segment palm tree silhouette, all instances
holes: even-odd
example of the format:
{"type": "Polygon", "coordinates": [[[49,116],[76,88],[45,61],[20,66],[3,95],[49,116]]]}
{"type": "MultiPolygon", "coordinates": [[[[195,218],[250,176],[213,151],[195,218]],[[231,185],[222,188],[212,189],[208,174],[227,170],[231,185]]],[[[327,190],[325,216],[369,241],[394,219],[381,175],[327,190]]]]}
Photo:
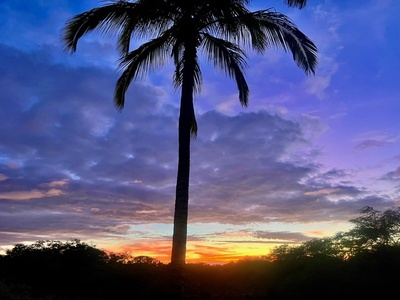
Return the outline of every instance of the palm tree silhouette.
{"type": "MultiPolygon", "coordinates": [[[[205,58],[236,81],[240,102],[245,108],[248,104],[249,90],[244,74],[247,56],[243,46],[261,53],[271,47],[279,48],[292,53],[294,61],[308,75],[314,73],[317,65],[317,47],[306,35],[302,33],[288,17],[271,9],[255,11],[249,11],[250,0],[146,0],[128,1],[110,1],[110,3],[77,15],[67,21],[63,34],[63,40],[68,51],[75,52],[79,38],[95,29],[100,29],[101,33],[118,33],[117,45],[120,55],[119,68],[123,71],[115,86],[114,102],[117,108],[123,109],[125,101],[125,94],[131,82],[155,68],[159,68],[170,59],[174,63],[175,69],[173,80],[175,87],[181,89],[179,124],[179,144],[173,238],[171,260],[171,265],[182,268],[185,264],[189,191],[190,149],[191,136],[197,134],[197,125],[194,110],[193,97],[202,84],[202,75],[198,56],[201,50],[205,58]],[[145,43],[133,50],[130,49],[130,40],[147,38],[145,43]]],[[[283,0],[287,5],[301,8],[306,4],[306,0],[283,0]]]]}

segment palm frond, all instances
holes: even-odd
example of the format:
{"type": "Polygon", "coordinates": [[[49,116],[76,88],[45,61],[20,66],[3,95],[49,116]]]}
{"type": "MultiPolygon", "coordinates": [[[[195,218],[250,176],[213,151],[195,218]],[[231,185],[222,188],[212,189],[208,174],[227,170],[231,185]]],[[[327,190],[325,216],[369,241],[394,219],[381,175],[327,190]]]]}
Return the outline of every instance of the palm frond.
{"type": "Polygon", "coordinates": [[[122,55],[128,53],[130,49],[130,44],[132,36],[134,29],[134,27],[130,26],[129,23],[124,25],[118,38],[117,47],[117,48],[122,55]]]}
{"type": "Polygon", "coordinates": [[[305,34],[301,32],[289,18],[285,15],[267,10],[268,11],[260,11],[253,13],[255,17],[259,19],[263,27],[264,32],[266,36],[266,47],[273,46],[281,48],[286,51],[290,51],[296,64],[307,74],[314,74],[318,64],[317,53],[317,47],[305,34]]]}
{"type": "Polygon", "coordinates": [[[247,27],[243,23],[242,17],[251,12],[243,4],[242,0],[222,0],[218,1],[214,1],[201,8],[199,12],[202,26],[198,30],[209,33],[209,34],[223,38],[238,44],[243,44],[251,46],[251,35],[247,27]]]}
{"type": "Polygon", "coordinates": [[[160,35],[165,30],[166,30],[172,21],[173,7],[163,0],[143,0],[135,3],[121,0],[114,0],[111,4],[105,5],[91,10],[81,14],[79,14],[67,21],[62,38],[68,51],[75,52],[79,39],[84,35],[94,30],[100,30],[104,35],[111,32],[119,35],[118,44],[117,46],[121,53],[126,54],[129,50],[130,40],[134,32],[140,37],[149,37],[153,38],[160,35]]]}
{"type": "Polygon", "coordinates": [[[67,21],[62,37],[64,43],[67,51],[75,52],[77,47],[77,43],[82,36],[96,29],[100,30],[104,33],[108,33],[110,31],[118,31],[121,26],[123,25],[131,10],[135,8],[137,4],[123,1],[119,1],[114,3],[90,10],[86,12],[77,15],[67,21]]]}
{"type": "MultiPolygon", "coordinates": [[[[185,64],[184,55],[177,50],[181,47],[177,46],[174,52],[175,68],[174,78],[173,80],[175,89],[182,87],[185,75],[184,70],[185,64]]],[[[202,82],[202,74],[200,66],[199,66],[197,58],[195,58],[193,68],[193,93],[200,93],[202,82]]],[[[193,105],[191,115],[192,118],[190,130],[191,135],[195,137],[197,136],[198,127],[194,110],[193,105]]]]}
{"type": "MultiPolygon", "coordinates": [[[[182,87],[186,75],[184,71],[185,63],[186,63],[184,54],[185,48],[183,44],[177,39],[173,46],[171,55],[174,60],[175,69],[173,81],[175,89],[182,87]]],[[[202,75],[200,65],[199,67],[196,51],[194,51],[195,54],[193,58],[192,56],[193,76],[192,78],[186,78],[186,80],[194,81],[192,88],[194,93],[200,93],[200,89],[202,84],[202,75]]],[[[192,104],[191,113],[191,119],[190,132],[192,136],[197,137],[197,133],[198,129],[196,118],[193,105],[192,104]]]]}
{"type": "Polygon", "coordinates": [[[284,1],[288,6],[293,7],[297,7],[301,9],[305,7],[307,3],[307,0],[284,0],[284,1]]]}
{"type": "Polygon", "coordinates": [[[125,102],[125,94],[132,80],[136,79],[140,76],[145,76],[150,69],[161,67],[167,58],[168,51],[172,38],[168,31],[165,34],[142,45],[138,48],[130,52],[121,58],[120,61],[119,68],[123,70],[123,72],[117,81],[114,97],[114,103],[118,109],[123,109],[125,102]]]}
{"type": "MultiPolygon", "coordinates": [[[[94,30],[98,30],[102,33],[114,33],[118,36],[117,47],[121,56],[119,67],[122,73],[116,84],[114,99],[117,108],[122,109],[125,102],[125,94],[132,80],[144,75],[150,70],[161,66],[170,55],[175,64],[174,83],[176,88],[181,87],[185,76],[184,69],[187,62],[184,55],[188,48],[193,47],[194,60],[189,62],[194,93],[199,92],[202,82],[202,74],[198,61],[196,49],[201,48],[205,52],[207,59],[236,81],[240,101],[243,106],[248,106],[249,89],[245,78],[246,52],[238,46],[243,45],[262,53],[270,47],[277,47],[291,53],[296,64],[308,74],[314,73],[317,66],[317,47],[306,35],[301,32],[289,18],[282,14],[269,10],[251,12],[248,7],[252,0],[220,0],[216,1],[198,0],[194,1],[182,0],[167,1],[163,0],[110,0],[111,3],[78,15],[67,21],[62,38],[68,51],[75,52],[78,41],[82,36],[94,30]],[[130,43],[133,38],[146,38],[147,42],[130,52],[130,43]]],[[[303,8],[308,0],[281,0],[289,6],[303,8]]],[[[194,117],[193,131],[197,130],[194,117]]]]}
{"type": "Polygon", "coordinates": [[[130,41],[134,33],[137,39],[156,37],[161,35],[163,31],[167,30],[171,27],[174,20],[174,8],[170,3],[163,0],[142,0],[138,5],[131,10],[130,14],[126,17],[125,22],[121,25],[121,29],[118,40],[117,47],[121,54],[125,54],[129,51],[130,41]]]}
{"type": "Polygon", "coordinates": [[[226,19],[221,22],[227,27],[225,31],[225,38],[231,41],[233,40],[236,44],[240,44],[248,46],[254,50],[259,52],[263,52],[265,48],[266,40],[262,24],[251,12],[246,11],[240,14],[239,14],[233,18],[226,19]]]}
{"type": "Polygon", "coordinates": [[[195,138],[197,137],[198,127],[195,113],[194,109],[194,105],[192,105],[192,110],[191,112],[192,118],[190,126],[190,132],[191,136],[195,138]]]}
{"type": "Polygon", "coordinates": [[[230,77],[235,79],[239,93],[239,101],[245,108],[248,104],[249,89],[245,79],[244,70],[247,66],[246,61],[245,62],[246,56],[245,52],[236,45],[226,40],[214,37],[208,34],[204,34],[203,44],[202,45],[208,57],[208,60],[211,61],[230,77]]]}
{"type": "MultiPolygon", "coordinates": [[[[181,87],[183,82],[184,77],[184,73],[183,69],[185,65],[185,61],[183,57],[183,55],[180,55],[175,62],[175,70],[173,82],[174,82],[174,88],[177,89],[181,87]]],[[[194,93],[200,93],[201,89],[202,82],[203,82],[201,69],[199,64],[198,63],[197,58],[196,61],[194,65],[193,84],[193,89],[194,93]]]]}

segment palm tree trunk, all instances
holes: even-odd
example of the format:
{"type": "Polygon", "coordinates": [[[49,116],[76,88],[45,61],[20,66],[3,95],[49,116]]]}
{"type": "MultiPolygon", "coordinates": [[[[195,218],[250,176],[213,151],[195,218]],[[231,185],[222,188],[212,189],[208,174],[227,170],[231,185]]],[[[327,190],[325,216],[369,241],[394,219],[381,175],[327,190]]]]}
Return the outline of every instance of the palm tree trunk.
{"type": "Polygon", "coordinates": [[[193,73],[193,67],[187,67],[185,66],[183,71],[184,73],[182,88],[178,134],[179,134],[178,170],[177,174],[176,193],[175,205],[174,224],[173,240],[171,260],[171,264],[181,265],[185,265],[186,251],[187,229],[188,211],[189,189],[190,161],[190,148],[191,128],[193,117],[193,76],[185,76],[193,73]]]}
{"type": "Polygon", "coordinates": [[[189,193],[190,159],[191,126],[194,118],[193,96],[194,82],[194,77],[196,58],[196,47],[186,47],[184,54],[183,80],[182,84],[178,136],[179,145],[178,158],[178,165],[176,191],[173,238],[172,245],[171,264],[173,271],[173,277],[175,293],[178,299],[182,297],[185,273],[186,248],[187,238],[188,211],[189,193]]]}
{"type": "Polygon", "coordinates": [[[184,265],[186,256],[187,225],[188,215],[189,186],[190,166],[190,131],[191,121],[190,104],[186,103],[192,100],[188,91],[184,91],[184,86],[183,84],[182,91],[179,124],[179,141],[178,164],[175,205],[174,222],[173,241],[172,248],[171,263],[177,265],[184,265]]]}

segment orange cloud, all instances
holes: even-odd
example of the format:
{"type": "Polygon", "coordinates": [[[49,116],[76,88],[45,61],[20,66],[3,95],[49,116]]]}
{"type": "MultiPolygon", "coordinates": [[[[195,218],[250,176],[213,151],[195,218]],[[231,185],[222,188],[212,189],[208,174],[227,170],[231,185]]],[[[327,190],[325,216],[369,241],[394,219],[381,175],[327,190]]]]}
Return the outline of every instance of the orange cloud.
{"type": "Polygon", "coordinates": [[[339,189],[329,188],[325,188],[327,189],[321,189],[316,191],[308,192],[303,193],[308,196],[313,196],[328,195],[333,194],[340,191],[339,189]]]}
{"type": "Polygon", "coordinates": [[[326,236],[326,232],[324,231],[318,230],[314,230],[316,231],[307,231],[307,235],[308,234],[312,236],[318,236],[322,237],[326,236]]]}
{"type": "Polygon", "coordinates": [[[171,241],[163,240],[152,241],[148,241],[142,240],[143,241],[138,241],[133,244],[123,245],[116,245],[108,248],[108,250],[113,252],[120,253],[127,253],[135,257],[138,256],[148,256],[156,259],[164,263],[169,263],[171,251],[171,241]]]}
{"type": "Polygon", "coordinates": [[[60,180],[52,181],[53,182],[43,184],[42,186],[51,187],[61,187],[66,185],[70,182],[69,181],[68,179],[62,179],[64,180],[60,180]]]}
{"type": "Polygon", "coordinates": [[[51,189],[47,191],[43,191],[36,189],[30,191],[14,192],[10,192],[0,193],[0,199],[17,200],[26,200],[37,199],[47,197],[55,196],[59,196],[64,194],[64,192],[58,189],[51,189]]]}
{"type": "Polygon", "coordinates": [[[8,162],[7,165],[8,168],[12,169],[16,169],[21,167],[21,165],[19,163],[15,162],[8,162]]]}

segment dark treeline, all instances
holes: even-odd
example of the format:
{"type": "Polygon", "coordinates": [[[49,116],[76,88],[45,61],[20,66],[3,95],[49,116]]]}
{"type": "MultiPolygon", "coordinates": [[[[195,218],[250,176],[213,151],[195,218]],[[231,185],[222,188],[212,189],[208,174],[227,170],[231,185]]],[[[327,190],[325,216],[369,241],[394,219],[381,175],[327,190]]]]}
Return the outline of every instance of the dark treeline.
{"type": "MultiPolygon", "coordinates": [[[[334,236],[309,241],[297,246],[278,246],[268,256],[221,265],[187,264],[186,276],[185,299],[363,299],[385,299],[398,293],[398,281],[400,277],[400,209],[392,209],[380,212],[369,207],[360,210],[360,217],[350,220],[355,225],[347,232],[338,233],[334,236]]],[[[132,257],[122,254],[107,253],[78,240],[65,242],[53,241],[39,241],[31,245],[17,244],[4,255],[0,257],[0,299],[10,300],[17,299],[168,299],[170,266],[146,256],[132,257]]]]}

